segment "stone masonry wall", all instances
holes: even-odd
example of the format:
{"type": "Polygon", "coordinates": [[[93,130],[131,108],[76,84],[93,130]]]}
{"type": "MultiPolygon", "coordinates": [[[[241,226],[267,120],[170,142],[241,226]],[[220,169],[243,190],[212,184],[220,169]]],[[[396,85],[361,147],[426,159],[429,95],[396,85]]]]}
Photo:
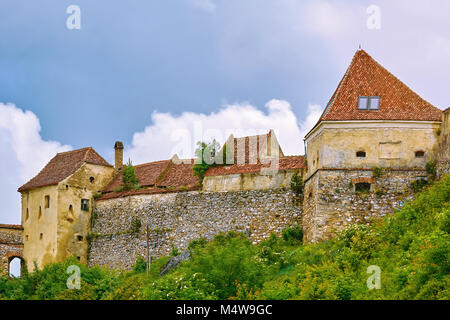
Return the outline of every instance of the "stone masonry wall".
{"type": "Polygon", "coordinates": [[[382,217],[391,213],[401,205],[401,201],[405,202],[413,198],[410,188],[410,183],[420,177],[427,177],[426,171],[420,170],[407,171],[393,170],[384,171],[380,177],[373,179],[371,170],[319,170],[305,185],[305,195],[303,221],[304,242],[315,242],[328,239],[337,231],[342,230],[350,224],[368,222],[373,218],[382,217]],[[355,192],[355,184],[359,182],[371,183],[371,191],[366,193],[355,192]],[[312,198],[308,199],[308,194],[312,194],[312,198]]]}
{"type": "Polygon", "coordinates": [[[15,226],[11,227],[5,226],[0,226],[0,274],[7,273],[9,268],[8,264],[11,258],[16,257],[23,258],[23,249],[22,228],[15,226]]]}
{"type": "Polygon", "coordinates": [[[209,193],[196,191],[164,194],[143,195],[100,201],[96,204],[95,215],[95,222],[92,230],[94,237],[90,245],[89,258],[89,266],[95,265],[106,266],[117,269],[129,269],[135,263],[137,256],[145,256],[145,226],[149,223],[151,230],[150,240],[155,243],[156,247],[152,249],[152,257],[158,257],[170,254],[173,245],[181,251],[185,249],[191,241],[203,237],[209,239],[220,232],[224,233],[231,231],[244,232],[256,243],[268,238],[272,232],[280,234],[285,227],[301,224],[302,206],[299,199],[290,191],[279,189],[277,190],[226,192],[209,193]],[[143,223],[138,233],[131,233],[132,221],[137,218],[143,223]]]}

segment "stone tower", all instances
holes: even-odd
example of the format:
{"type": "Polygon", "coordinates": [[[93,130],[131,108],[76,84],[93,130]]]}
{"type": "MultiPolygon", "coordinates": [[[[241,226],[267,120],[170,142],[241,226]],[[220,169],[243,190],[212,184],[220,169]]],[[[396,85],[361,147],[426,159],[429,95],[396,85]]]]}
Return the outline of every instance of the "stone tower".
{"type": "Polygon", "coordinates": [[[363,50],[358,50],[355,55],[348,69],[329,102],[319,121],[305,137],[308,169],[305,179],[305,194],[303,224],[305,235],[305,241],[314,242],[326,239],[349,224],[370,221],[373,217],[385,215],[403,204],[403,199],[408,198],[410,183],[418,179],[427,179],[426,162],[435,160],[439,147],[439,133],[441,122],[442,111],[420,97],[378,63],[363,50]]]}

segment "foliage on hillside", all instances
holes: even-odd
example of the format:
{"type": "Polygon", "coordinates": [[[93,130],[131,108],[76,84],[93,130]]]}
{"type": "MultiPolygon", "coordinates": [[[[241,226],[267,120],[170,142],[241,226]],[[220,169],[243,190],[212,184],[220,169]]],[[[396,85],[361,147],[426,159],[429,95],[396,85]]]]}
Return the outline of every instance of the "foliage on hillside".
{"type": "Polygon", "coordinates": [[[162,277],[158,277],[158,272],[168,258],[159,259],[152,266],[151,277],[145,277],[145,263],[139,259],[133,271],[118,273],[104,269],[81,266],[81,290],[70,290],[66,288],[66,267],[77,262],[73,260],[47,266],[41,271],[25,275],[20,279],[0,278],[0,298],[7,299],[345,299],[450,299],[449,233],[450,229],[450,175],[416,195],[416,200],[393,215],[367,225],[354,226],[329,241],[311,245],[301,245],[302,231],[297,227],[286,229],[280,238],[273,236],[258,245],[253,245],[244,235],[231,233],[217,236],[213,241],[208,242],[202,239],[191,243],[192,259],[181,264],[177,269],[162,277]],[[368,290],[366,283],[368,277],[367,268],[376,264],[381,270],[381,289],[368,290]]]}

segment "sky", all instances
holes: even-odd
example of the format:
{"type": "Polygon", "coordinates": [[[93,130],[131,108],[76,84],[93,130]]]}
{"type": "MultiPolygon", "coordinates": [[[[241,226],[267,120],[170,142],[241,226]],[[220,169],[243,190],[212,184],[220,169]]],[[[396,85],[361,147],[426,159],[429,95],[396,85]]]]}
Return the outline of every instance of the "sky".
{"type": "Polygon", "coordinates": [[[20,196],[16,189],[35,175],[58,152],[93,146],[108,162],[113,163],[113,146],[116,139],[125,143],[125,156],[136,164],[169,158],[175,153],[184,158],[193,156],[196,141],[215,138],[222,143],[231,132],[238,136],[275,130],[285,154],[304,154],[303,137],[315,123],[329,100],[359,46],[425,99],[443,110],[450,106],[450,0],[373,0],[369,1],[293,0],[129,0],[125,1],[89,0],[1,0],[0,5],[0,120],[0,196],[3,205],[0,211],[0,223],[20,223],[20,196]],[[75,11],[66,11],[73,4],[79,8],[79,21],[75,11]]]}

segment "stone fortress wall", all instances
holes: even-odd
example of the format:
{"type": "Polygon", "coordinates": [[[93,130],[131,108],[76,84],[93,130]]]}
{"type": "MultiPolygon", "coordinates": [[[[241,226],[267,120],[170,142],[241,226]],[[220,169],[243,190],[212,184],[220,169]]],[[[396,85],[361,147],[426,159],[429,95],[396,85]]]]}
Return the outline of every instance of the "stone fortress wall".
{"type": "Polygon", "coordinates": [[[13,225],[0,225],[0,274],[8,273],[9,269],[9,263],[13,258],[17,257],[23,259],[23,242],[22,235],[23,229],[21,226],[13,225]]]}
{"type": "Polygon", "coordinates": [[[301,225],[302,211],[301,200],[289,190],[282,189],[272,190],[248,190],[232,192],[204,192],[198,191],[145,195],[138,195],[120,198],[98,201],[96,205],[94,226],[92,230],[93,238],[90,243],[89,266],[97,265],[106,266],[117,269],[128,269],[133,266],[138,256],[145,256],[146,225],[151,226],[150,240],[155,246],[152,250],[152,257],[159,257],[170,254],[173,246],[183,252],[191,241],[201,238],[211,239],[217,234],[231,231],[244,232],[256,243],[268,238],[271,233],[281,234],[282,230],[292,225],[301,225]],[[133,222],[137,219],[141,222],[140,230],[133,230],[133,222]]]}

